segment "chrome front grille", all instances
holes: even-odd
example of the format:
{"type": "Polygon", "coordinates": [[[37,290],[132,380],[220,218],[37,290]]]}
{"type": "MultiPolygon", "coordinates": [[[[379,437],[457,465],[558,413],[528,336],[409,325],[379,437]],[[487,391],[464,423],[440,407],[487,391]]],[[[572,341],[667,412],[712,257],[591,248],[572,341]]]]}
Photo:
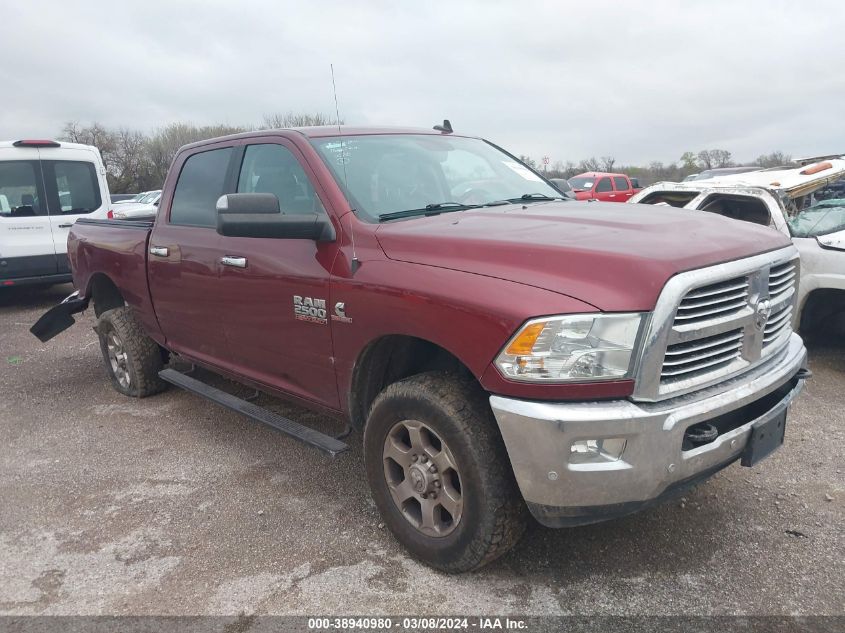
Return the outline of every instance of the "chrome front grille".
{"type": "Polygon", "coordinates": [[[793,290],[797,279],[797,268],[795,262],[786,262],[786,263],[771,267],[769,275],[768,292],[770,301],[775,303],[785,298],[791,289],[793,290]]]}
{"type": "Polygon", "coordinates": [[[661,374],[661,382],[665,383],[684,379],[702,372],[717,371],[736,360],[741,354],[743,339],[743,329],[736,329],[728,332],[685,343],[680,343],[668,346],[661,374]]]}
{"type": "Polygon", "coordinates": [[[792,332],[791,326],[799,274],[797,254],[793,247],[783,250],[677,275],[666,284],[653,314],[638,372],[634,398],[644,400],[661,400],[711,385],[764,362],[786,346],[792,332]]]}
{"type": "Polygon", "coordinates": [[[699,288],[688,293],[681,302],[677,310],[675,321],[687,325],[710,320],[714,318],[732,315],[737,313],[747,306],[748,300],[749,284],[747,278],[739,278],[713,284],[699,288]]]}
{"type": "Polygon", "coordinates": [[[769,318],[764,328],[763,339],[763,346],[764,350],[773,344],[777,343],[784,335],[792,331],[791,325],[793,309],[791,304],[787,304],[769,318]]]}

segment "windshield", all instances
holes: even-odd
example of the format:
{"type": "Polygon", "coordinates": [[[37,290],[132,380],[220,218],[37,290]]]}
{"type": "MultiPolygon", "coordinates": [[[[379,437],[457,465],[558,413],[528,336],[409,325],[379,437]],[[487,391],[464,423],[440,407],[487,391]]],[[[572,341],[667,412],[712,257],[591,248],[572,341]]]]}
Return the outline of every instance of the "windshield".
{"type": "Polygon", "coordinates": [[[578,177],[574,177],[567,180],[573,189],[578,190],[591,190],[595,181],[595,178],[578,177]]]}
{"type": "Polygon", "coordinates": [[[138,201],[140,203],[145,203],[145,204],[154,202],[156,198],[160,195],[160,191],[152,191],[143,195],[138,201]]]}
{"type": "Polygon", "coordinates": [[[837,198],[823,201],[805,209],[789,220],[789,228],[794,237],[815,237],[845,230],[845,198],[837,198]]]}
{"type": "Polygon", "coordinates": [[[387,214],[427,208],[439,212],[464,208],[534,195],[535,200],[560,198],[561,194],[538,175],[509,155],[480,139],[419,134],[374,135],[316,138],[312,143],[341,185],[359,216],[372,222],[387,214]]]}

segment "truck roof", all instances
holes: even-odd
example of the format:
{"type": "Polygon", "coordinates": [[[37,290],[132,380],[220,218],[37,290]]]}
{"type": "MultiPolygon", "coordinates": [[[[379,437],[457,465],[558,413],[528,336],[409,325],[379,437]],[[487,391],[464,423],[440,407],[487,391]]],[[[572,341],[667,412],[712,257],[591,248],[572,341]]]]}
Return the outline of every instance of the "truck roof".
{"type": "Polygon", "coordinates": [[[793,197],[805,195],[845,176],[845,160],[840,158],[827,160],[813,164],[789,168],[780,168],[743,173],[716,178],[700,182],[708,187],[729,187],[733,186],[760,187],[789,197],[793,197]]]}
{"type": "Polygon", "coordinates": [[[806,195],[830,183],[845,177],[845,159],[840,157],[811,164],[794,167],[783,167],[729,175],[713,178],[676,183],[657,183],[649,187],[646,193],[656,190],[690,190],[699,191],[707,189],[744,188],[761,188],[781,196],[794,197],[806,195]]]}
{"type": "Polygon", "coordinates": [[[222,141],[266,136],[276,134],[283,136],[288,136],[293,133],[310,138],[345,136],[412,134],[459,136],[465,137],[470,135],[451,133],[446,134],[431,128],[398,127],[382,126],[347,126],[327,125],[323,126],[300,127],[267,129],[240,133],[208,139],[188,144],[180,148],[180,152],[184,150],[222,141]]]}
{"type": "Polygon", "coordinates": [[[622,173],[608,172],[583,172],[576,175],[572,177],[576,177],[597,178],[607,176],[616,177],[625,176],[627,175],[622,173]]]}
{"type": "MultiPolygon", "coordinates": [[[[50,147],[42,147],[39,149],[67,149],[96,150],[96,147],[90,145],[60,141],[55,141],[60,144],[58,148],[50,147]]],[[[19,141],[0,141],[0,149],[7,149],[12,148],[17,149],[19,148],[13,144],[19,141]]]]}

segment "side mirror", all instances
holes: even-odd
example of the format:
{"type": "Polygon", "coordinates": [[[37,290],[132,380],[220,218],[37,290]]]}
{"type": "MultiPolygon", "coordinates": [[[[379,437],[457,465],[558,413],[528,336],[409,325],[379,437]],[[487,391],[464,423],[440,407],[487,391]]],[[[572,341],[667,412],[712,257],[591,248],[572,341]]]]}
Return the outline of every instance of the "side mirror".
{"type": "Polygon", "coordinates": [[[332,241],[336,238],[334,228],[326,215],[317,213],[286,215],[280,210],[278,197],[273,194],[261,193],[238,193],[222,195],[217,202],[217,232],[222,236],[286,239],[310,239],[316,241],[332,241]]]}
{"type": "Polygon", "coordinates": [[[839,231],[841,232],[832,233],[815,237],[821,247],[831,249],[845,251],[845,231],[839,231]]]}

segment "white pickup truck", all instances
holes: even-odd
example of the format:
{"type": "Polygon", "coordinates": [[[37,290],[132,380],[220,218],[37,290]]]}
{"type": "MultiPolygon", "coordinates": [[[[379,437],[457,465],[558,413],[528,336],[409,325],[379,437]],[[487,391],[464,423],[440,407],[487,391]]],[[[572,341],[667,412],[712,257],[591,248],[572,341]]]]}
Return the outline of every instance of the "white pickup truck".
{"type": "Polygon", "coordinates": [[[767,225],[790,237],[800,253],[801,261],[797,312],[793,318],[803,331],[812,333],[823,326],[843,330],[845,325],[845,194],[839,194],[845,173],[845,160],[839,155],[800,159],[797,166],[769,169],[708,179],[678,183],[662,182],[649,186],[631,198],[630,203],[660,204],[692,210],[703,210],[744,221],[767,225]],[[825,191],[837,197],[822,200],[825,191]]]}

